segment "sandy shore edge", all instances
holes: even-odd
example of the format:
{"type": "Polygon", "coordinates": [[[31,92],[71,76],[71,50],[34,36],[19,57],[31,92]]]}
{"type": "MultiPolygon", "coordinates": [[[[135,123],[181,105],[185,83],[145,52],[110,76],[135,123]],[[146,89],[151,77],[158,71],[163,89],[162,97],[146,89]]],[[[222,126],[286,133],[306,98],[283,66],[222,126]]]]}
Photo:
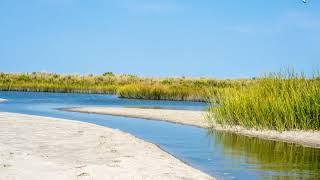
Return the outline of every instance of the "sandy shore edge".
{"type": "Polygon", "coordinates": [[[204,117],[204,112],[202,111],[183,110],[169,109],[154,109],[123,107],[83,107],[79,108],[75,107],[73,108],[67,108],[59,109],[65,111],[74,112],[91,113],[108,115],[119,116],[138,118],[153,120],[157,120],[180,124],[189,125],[203,128],[207,128],[208,124],[204,117]]]}
{"type": "Polygon", "coordinates": [[[224,131],[252,137],[262,138],[262,139],[279,141],[299,144],[304,146],[316,148],[320,148],[320,131],[307,131],[295,130],[280,132],[273,130],[263,130],[247,129],[242,127],[236,126],[231,126],[211,125],[205,120],[205,116],[206,112],[202,111],[180,110],[156,109],[127,108],[121,107],[84,107],[80,108],[68,108],[63,110],[75,112],[91,113],[111,115],[132,117],[136,118],[140,118],[165,121],[182,124],[195,126],[205,128],[209,127],[215,130],[220,131],[224,131]]]}
{"type": "Polygon", "coordinates": [[[214,179],[202,172],[189,166],[153,144],[142,140],[122,131],[87,123],[62,119],[20,114],[12,113],[0,112],[0,179],[62,179],[128,179],[133,177],[137,179],[214,179]]]}

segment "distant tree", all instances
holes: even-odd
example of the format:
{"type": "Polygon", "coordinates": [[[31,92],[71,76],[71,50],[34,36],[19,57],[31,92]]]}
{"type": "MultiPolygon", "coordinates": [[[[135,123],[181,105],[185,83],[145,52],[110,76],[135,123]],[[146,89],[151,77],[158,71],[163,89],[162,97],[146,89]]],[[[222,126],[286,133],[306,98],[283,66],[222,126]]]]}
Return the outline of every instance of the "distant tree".
{"type": "Polygon", "coordinates": [[[103,73],[103,76],[115,76],[113,72],[105,72],[107,73],[103,73]]]}

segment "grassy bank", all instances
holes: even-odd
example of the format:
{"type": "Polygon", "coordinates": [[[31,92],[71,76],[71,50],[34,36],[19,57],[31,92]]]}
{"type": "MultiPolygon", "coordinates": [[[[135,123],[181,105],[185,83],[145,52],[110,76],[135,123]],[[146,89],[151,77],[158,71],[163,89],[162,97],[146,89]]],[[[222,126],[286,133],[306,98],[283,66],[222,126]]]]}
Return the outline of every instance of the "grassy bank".
{"type": "Polygon", "coordinates": [[[238,125],[250,128],[285,130],[289,129],[312,130],[320,130],[320,80],[319,75],[309,78],[291,73],[287,73],[289,75],[279,74],[257,79],[256,82],[246,86],[241,86],[237,88],[229,88],[221,92],[219,92],[212,98],[209,110],[209,120],[214,123],[233,125],[238,125]]]}
{"type": "Polygon", "coordinates": [[[7,91],[25,91],[48,92],[65,92],[88,93],[92,93],[115,94],[123,98],[149,99],[158,100],[179,100],[202,101],[206,100],[208,89],[221,89],[244,85],[248,81],[244,80],[220,80],[204,78],[145,78],[132,75],[115,75],[112,73],[106,73],[102,75],[65,75],[49,73],[28,73],[16,74],[0,73],[0,90],[7,91]]]}
{"type": "Polygon", "coordinates": [[[111,73],[106,73],[102,75],[65,75],[49,73],[30,73],[16,74],[0,73],[0,90],[9,91],[26,91],[59,92],[94,93],[115,94],[123,98],[128,98],[160,100],[175,100],[206,101],[209,99],[210,104],[208,117],[211,122],[215,123],[231,125],[238,125],[250,128],[285,130],[289,129],[314,130],[320,130],[320,75],[309,78],[291,73],[285,75],[281,74],[272,75],[260,78],[239,80],[221,80],[205,78],[145,78],[132,75],[115,75],[111,73]]]}

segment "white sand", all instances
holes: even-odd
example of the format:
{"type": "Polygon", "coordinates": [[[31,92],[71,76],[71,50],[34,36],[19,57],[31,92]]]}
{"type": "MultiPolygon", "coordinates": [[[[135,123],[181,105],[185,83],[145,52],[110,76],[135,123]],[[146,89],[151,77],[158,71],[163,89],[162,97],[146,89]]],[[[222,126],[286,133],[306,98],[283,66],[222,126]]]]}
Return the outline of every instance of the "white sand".
{"type": "Polygon", "coordinates": [[[112,107],[86,107],[82,108],[68,108],[63,110],[77,112],[91,113],[111,115],[119,116],[123,116],[139,118],[158,120],[167,121],[176,123],[196,126],[201,127],[209,127],[207,122],[204,118],[203,119],[204,115],[203,111],[176,110],[168,109],[154,109],[134,108],[112,107]]]}
{"type": "Polygon", "coordinates": [[[6,102],[8,100],[0,98],[0,104],[2,102],[6,102]]]}
{"type": "Polygon", "coordinates": [[[210,179],[213,178],[185,164],[159,148],[155,145],[136,138],[129,134],[116,130],[87,123],[53,118],[0,112],[0,180],[58,180],[87,179],[91,180],[112,179],[210,179]]]}
{"type": "MultiPolygon", "coordinates": [[[[209,127],[208,123],[205,119],[205,112],[198,111],[180,110],[153,109],[151,109],[111,107],[87,107],[83,108],[75,108],[67,109],[67,111],[103,114],[107,114],[112,115],[133,117],[151,119],[157,120],[161,120],[190,125],[201,127],[209,127]]],[[[248,129],[240,127],[232,127],[226,126],[222,127],[220,124],[212,126],[215,130],[231,132],[247,136],[258,137],[264,139],[272,140],[281,141],[300,144],[306,146],[320,148],[320,131],[300,131],[302,130],[280,132],[272,130],[260,130],[248,129]]]]}

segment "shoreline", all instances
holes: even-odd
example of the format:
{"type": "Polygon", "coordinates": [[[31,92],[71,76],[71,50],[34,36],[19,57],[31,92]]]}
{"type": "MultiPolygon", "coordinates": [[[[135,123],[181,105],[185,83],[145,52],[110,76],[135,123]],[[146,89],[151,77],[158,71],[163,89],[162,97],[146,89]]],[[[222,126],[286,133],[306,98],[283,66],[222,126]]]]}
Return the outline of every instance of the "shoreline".
{"type": "Polygon", "coordinates": [[[150,109],[115,107],[85,107],[81,108],[63,108],[64,111],[84,113],[91,113],[109,115],[130,117],[135,118],[139,118],[164,121],[168,122],[194,126],[202,128],[209,128],[217,131],[221,131],[233,133],[250,137],[255,137],[267,140],[280,141],[289,143],[293,143],[308,147],[316,148],[320,148],[320,131],[311,131],[295,130],[285,131],[281,132],[273,130],[261,130],[249,129],[238,126],[228,126],[214,125],[210,124],[206,121],[204,116],[206,112],[202,111],[181,110],[155,109],[150,109]]]}
{"type": "Polygon", "coordinates": [[[126,179],[132,177],[138,178],[169,179],[189,178],[194,179],[215,179],[199,170],[193,168],[170,154],[162,150],[156,145],[142,140],[119,130],[78,121],[12,113],[0,112],[0,151],[2,159],[0,162],[0,177],[7,179],[79,179],[126,179]]]}
{"type": "Polygon", "coordinates": [[[5,102],[7,102],[9,100],[0,98],[0,103],[5,102]]]}

